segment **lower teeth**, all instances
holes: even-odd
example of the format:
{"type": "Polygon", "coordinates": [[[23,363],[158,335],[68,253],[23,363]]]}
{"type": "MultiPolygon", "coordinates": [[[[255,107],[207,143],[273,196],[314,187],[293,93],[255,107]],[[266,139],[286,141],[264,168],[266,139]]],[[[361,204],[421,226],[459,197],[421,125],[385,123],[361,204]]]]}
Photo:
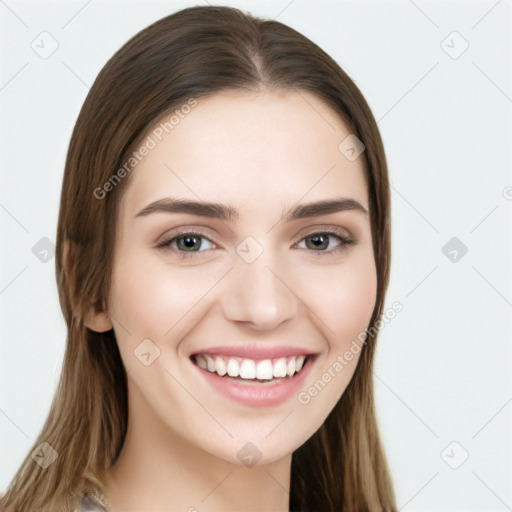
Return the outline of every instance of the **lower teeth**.
{"type": "Polygon", "coordinates": [[[271,380],[246,379],[244,379],[237,377],[231,377],[226,374],[223,378],[228,378],[238,383],[244,384],[247,385],[274,385],[278,383],[283,380],[287,379],[290,377],[278,378],[274,378],[271,380]]]}

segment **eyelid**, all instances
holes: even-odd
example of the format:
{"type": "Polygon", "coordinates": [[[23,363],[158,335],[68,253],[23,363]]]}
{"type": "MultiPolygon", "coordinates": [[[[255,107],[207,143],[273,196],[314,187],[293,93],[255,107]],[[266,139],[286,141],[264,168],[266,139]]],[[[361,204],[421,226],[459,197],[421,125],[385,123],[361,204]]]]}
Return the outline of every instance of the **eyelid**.
{"type": "Polygon", "coordinates": [[[340,226],[330,225],[313,225],[315,226],[310,226],[299,234],[296,243],[300,242],[304,238],[313,234],[319,234],[323,233],[336,235],[345,240],[350,240],[355,243],[355,240],[351,233],[346,229],[340,226]]]}
{"type": "Polygon", "coordinates": [[[216,238],[208,233],[208,228],[204,227],[186,226],[184,227],[177,227],[167,231],[159,237],[155,243],[156,246],[162,242],[169,241],[177,237],[182,236],[187,234],[191,234],[199,236],[207,239],[213,243],[215,243],[213,238],[216,238]]]}

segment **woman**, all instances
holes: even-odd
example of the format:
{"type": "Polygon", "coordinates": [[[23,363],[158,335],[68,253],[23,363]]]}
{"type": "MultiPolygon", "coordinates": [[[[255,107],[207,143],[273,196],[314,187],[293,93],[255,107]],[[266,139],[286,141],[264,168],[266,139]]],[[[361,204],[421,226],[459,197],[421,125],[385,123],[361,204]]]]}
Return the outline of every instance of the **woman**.
{"type": "Polygon", "coordinates": [[[37,510],[274,510],[279,511],[396,510],[391,480],[378,433],[373,400],[372,367],[377,331],[388,281],[390,260],[389,189],[385,156],[376,123],[360,91],[335,62],[311,41],[280,22],[262,20],[228,7],[192,7],[163,18],[133,37],[112,57],[99,74],[81,110],[70,143],[62,189],[56,249],[57,282],[69,334],[61,378],[49,416],[36,443],[1,500],[2,511],[37,510]]]}

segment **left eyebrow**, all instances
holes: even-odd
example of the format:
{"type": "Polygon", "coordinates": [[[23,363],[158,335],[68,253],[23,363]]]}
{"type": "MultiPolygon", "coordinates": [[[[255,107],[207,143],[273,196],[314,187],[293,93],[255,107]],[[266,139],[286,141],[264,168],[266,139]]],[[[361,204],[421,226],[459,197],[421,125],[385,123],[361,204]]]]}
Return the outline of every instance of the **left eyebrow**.
{"type": "MultiPolygon", "coordinates": [[[[145,216],[154,213],[185,213],[228,221],[239,219],[239,213],[237,209],[231,206],[220,203],[216,203],[172,198],[165,198],[156,201],[148,205],[136,214],[135,217],[145,216]]],[[[297,205],[286,213],[283,213],[283,220],[286,222],[344,211],[353,211],[360,212],[368,217],[368,210],[356,200],[349,198],[337,198],[320,201],[297,205]]]]}
{"type": "Polygon", "coordinates": [[[284,215],[284,220],[288,222],[299,219],[323,215],[344,211],[349,211],[351,210],[363,213],[366,216],[368,216],[368,210],[356,200],[348,198],[336,198],[338,199],[327,200],[299,205],[290,210],[287,214],[284,215]]]}

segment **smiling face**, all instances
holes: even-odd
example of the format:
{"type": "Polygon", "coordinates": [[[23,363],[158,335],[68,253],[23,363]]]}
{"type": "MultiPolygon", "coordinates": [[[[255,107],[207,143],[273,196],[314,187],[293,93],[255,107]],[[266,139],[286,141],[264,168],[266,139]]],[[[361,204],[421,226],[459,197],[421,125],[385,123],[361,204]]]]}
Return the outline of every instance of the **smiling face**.
{"type": "Polygon", "coordinates": [[[260,463],[276,461],[291,454],[320,427],[348,385],[357,363],[358,352],[349,360],[343,356],[368,325],[375,305],[377,284],[368,211],[369,206],[362,157],[350,162],[337,148],[350,133],[336,114],[315,97],[305,92],[228,92],[203,99],[160,140],[134,169],[132,180],[121,200],[108,312],[128,376],[130,421],[174,440],[237,465],[243,463],[239,450],[249,442],[261,453],[260,463]],[[278,380],[281,391],[271,390],[272,384],[237,384],[234,378],[218,376],[199,366],[224,365],[243,366],[242,377],[269,376],[268,372],[300,369],[300,355],[312,354],[298,374],[278,380]],[[309,400],[298,400],[306,392],[309,400]]]}

